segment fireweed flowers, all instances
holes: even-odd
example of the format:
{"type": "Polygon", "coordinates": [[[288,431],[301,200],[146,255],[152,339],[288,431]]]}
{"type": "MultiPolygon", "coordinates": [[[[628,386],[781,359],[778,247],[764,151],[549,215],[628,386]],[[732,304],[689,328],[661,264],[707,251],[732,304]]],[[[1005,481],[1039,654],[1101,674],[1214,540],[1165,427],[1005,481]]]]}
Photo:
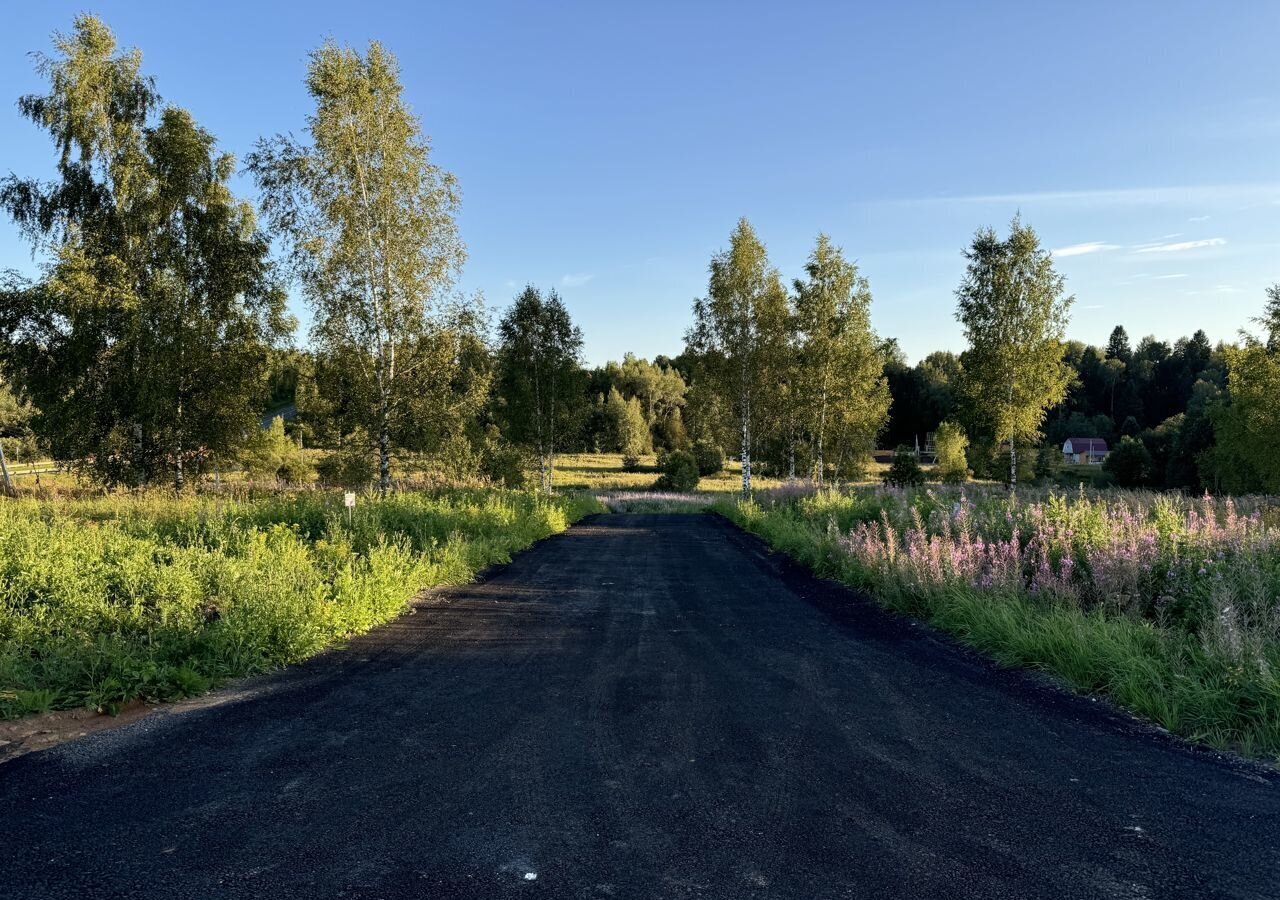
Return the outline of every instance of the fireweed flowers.
{"type": "Polygon", "coordinates": [[[1122,494],[1114,498],[1050,494],[1010,499],[1001,493],[968,490],[909,492],[884,488],[874,491],[876,519],[857,522],[845,532],[828,520],[840,550],[869,572],[911,591],[955,585],[1035,595],[1044,593],[1082,607],[1108,606],[1149,618],[1181,601],[1210,596],[1213,586],[1246,570],[1256,582],[1258,561],[1280,555],[1280,524],[1269,524],[1260,505],[1243,515],[1233,500],[1184,500],[1156,495],[1122,494]]]}

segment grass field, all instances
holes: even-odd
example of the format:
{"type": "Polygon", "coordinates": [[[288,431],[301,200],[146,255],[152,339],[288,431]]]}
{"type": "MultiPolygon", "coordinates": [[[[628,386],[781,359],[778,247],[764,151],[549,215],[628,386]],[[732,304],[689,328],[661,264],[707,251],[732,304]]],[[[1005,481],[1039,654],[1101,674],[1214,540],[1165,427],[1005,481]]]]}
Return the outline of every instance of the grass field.
{"type": "MultiPolygon", "coordinates": [[[[641,471],[628,472],[622,467],[622,454],[565,454],[557,458],[554,481],[556,488],[596,491],[634,491],[651,489],[659,475],[654,454],[641,457],[641,471]]],[[[741,467],[736,461],[729,460],[721,472],[702,478],[698,486],[698,491],[719,492],[732,492],[741,490],[741,467]]],[[[774,487],[781,483],[778,479],[753,475],[753,485],[763,488],[774,487]]]]}
{"type": "Polygon", "coordinates": [[[1121,491],[1061,493],[1023,489],[1015,500],[1000,488],[972,486],[913,490],[867,488],[759,503],[723,500],[716,509],[818,572],[869,592],[892,609],[928,620],[1006,664],[1044,669],[1082,691],[1105,694],[1121,705],[1177,733],[1224,748],[1280,760],[1280,502],[1265,499],[1213,500],[1121,491]]]}
{"type": "Polygon", "coordinates": [[[602,507],[586,494],[546,497],[497,490],[454,490],[361,499],[349,520],[338,495],[313,491],[240,500],[166,495],[160,492],[92,498],[0,501],[0,716],[11,717],[52,709],[87,706],[110,712],[132,699],[167,700],[202,692],[221,679],[254,673],[293,662],[396,616],[423,587],[466,582],[484,565],[507,560],[512,553],[602,507]]]}
{"type": "MultiPolygon", "coordinates": [[[[656,455],[641,456],[642,471],[628,472],[622,468],[622,454],[565,454],[557,457],[553,483],[557,488],[593,491],[638,491],[651,489],[659,474],[656,468],[656,455]]],[[[713,475],[702,477],[696,490],[716,494],[741,492],[741,466],[736,460],[727,460],[722,471],[713,475]]],[[[753,488],[763,490],[779,487],[787,483],[786,479],[761,475],[753,473],[753,488]]],[[[887,467],[881,464],[873,464],[867,478],[876,480],[887,467]]]]}

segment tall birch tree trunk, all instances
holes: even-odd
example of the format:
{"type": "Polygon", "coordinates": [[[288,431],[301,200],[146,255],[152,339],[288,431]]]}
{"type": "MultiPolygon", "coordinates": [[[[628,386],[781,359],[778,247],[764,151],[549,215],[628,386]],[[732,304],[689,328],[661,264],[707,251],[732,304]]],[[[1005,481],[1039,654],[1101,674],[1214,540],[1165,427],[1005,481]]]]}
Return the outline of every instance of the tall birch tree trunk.
{"type": "Polygon", "coordinates": [[[386,383],[386,375],[380,364],[380,370],[378,378],[379,384],[379,434],[378,438],[379,460],[379,492],[384,498],[388,494],[390,487],[390,404],[389,387],[386,383]]]}
{"type": "MultiPolygon", "coordinates": [[[[1010,472],[1011,476],[1010,483],[1010,488],[1011,492],[1016,492],[1017,482],[1017,463],[1016,440],[1014,433],[1010,433],[1010,472]]],[[[1009,400],[1010,406],[1012,406],[1014,393],[1013,388],[1013,380],[1011,376],[1009,384],[1009,400]]]]}

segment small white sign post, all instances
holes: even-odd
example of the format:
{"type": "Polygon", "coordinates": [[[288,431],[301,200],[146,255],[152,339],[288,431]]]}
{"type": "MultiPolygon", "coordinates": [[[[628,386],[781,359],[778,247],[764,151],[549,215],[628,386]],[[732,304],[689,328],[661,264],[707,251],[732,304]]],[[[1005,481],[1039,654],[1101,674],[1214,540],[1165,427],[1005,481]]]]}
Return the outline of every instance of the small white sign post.
{"type": "Polygon", "coordinates": [[[356,502],[356,494],[353,492],[344,492],[344,504],[347,511],[348,525],[350,526],[352,522],[352,510],[354,509],[356,502]]]}

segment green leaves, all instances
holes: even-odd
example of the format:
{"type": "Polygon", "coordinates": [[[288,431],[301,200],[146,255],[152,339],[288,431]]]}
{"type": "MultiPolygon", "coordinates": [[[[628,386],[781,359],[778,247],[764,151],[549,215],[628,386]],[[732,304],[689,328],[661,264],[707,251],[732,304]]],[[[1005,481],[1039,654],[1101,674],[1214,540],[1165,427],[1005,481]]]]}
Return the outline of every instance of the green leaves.
{"type": "Polygon", "coordinates": [[[1215,418],[1215,430],[1218,446],[1214,451],[1223,462],[1234,461],[1235,465],[1222,467],[1232,470],[1226,474],[1229,488],[1252,487],[1280,493],[1280,450],[1275,439],[1280,433],[1280,348],[1249,339],[1244,346],[1226,348],[1230,403],[1219,410],[1215,418]]]}
{"type": "Polygon", "coordinates": [[[332,365],[351,364],[343,379],[363,401],[349,405],[369,434],[378,437],[381,490],[389,487],[392,435],[409,399],[439,393],[423,385],[434,376],[434,385],[447,384],[457,370],[452,366],[433,368],[421,364],[429,355],[418,354],[443,325],[433,316],[466,257],[454,220],[460,199],[455,177],[430,162],[429,143],[405,102],[395,56],[374,41],[364,54],[329,42],[311,54],[306,83],[316,107],[307,124],[310,145],[282,136],[260,142],[247,161],[261,188],[266,219],[286,240],[291,267],[313,311],[312,340],[332,365]]]}
{"type": "Polygon", "coordinates": [[[538,289],[529,285],[517,298],[499,324],[499,345],[495,386],[495,414],[502,426],[502,433],[509,441],[533,451],[540,460],[542,489],[550,493],[554,455],[568,437],[584,403],[584,379],[579,360],[583,341],[581,330],[573,325],[567,310],[554,289],[544,298],[538,289]]]}
{"type": "Polygon", "coordinates": [[[886,422],[891,399],[877,338],[870,325],[871,290],[867,281],[825,234],[820,234],[806,266],[807,280],[795,281],[792,326],[796,342],[793,398],[801,417],[801,425],[813,448],[814,472],[820,482],[825,479],[829,448],[836,448],[852,469],[860,468],[875,446],[876,437],[886,422]]]}
{"type": "Polygon", "coordinates": [[[1041,247],[1035,231],[1015,217],[1008,238],[1002,241],[990,227],[979,231],[965,254],[969,266],[957,292],[958,316],[970,345],[962,357],[961,389],[971,406],[971,421],[987,423],[994,441],[1008,440],[1013,445],[1035,441],[1047,408],[1062,401],[1073,374],[1063,359],[1063,339],[1073,298],[1065,294],[1065,279],[1053,269],[1051,254],[1041,247]]]}
{"type": "Polygon", "coordinates": [[[270,265],[267,240],[257,232],[251,210],[233,196],[227,184],[235,166],[187,111],[167,106],[155,117],[159,102],[152,81],[142,75],[138,51],[118,52],[109,28],[92,16],[79,16],[72,34],[55,38],[57,57],[40,59],[40,70],[50,81],[49,95],[22,98],[20,109],[50,135],[60,152],[59,179],[49,185],[11,178],[0,189],[0,202],[39,247],[51,252],[38,283],[9,282],[0,293],[0,315],[8,329],[2,361],[15,382],[40,410],[36,426],[54,454],[108,484],[142,484],[169,473],[180,488],[191,466],[228,451],[257,418],[252,410],[263,382],[265,349],[292,327],[284,314],[284,294],[270,265]]]}
{"type": "Polygon", "coordinates": [[[788,298],[779,273],[768,261],[766,250],[748,221],[743,217],[731,235],[729,247],[711,259],[708,297],[694,301],[695,321],[687,336],[688,348],[700,357],[701,370],[711,389],[734,414],[741,428],[741,453],[744,495],[750,491],[752,447],[757,422],[767,421],[772,399],[778,398],[777,385],[783,379],[786,362],[788,298]]]}
{"type": "Polygon", "coordinates": [[[794,296],[789,295],[750,224],[743,218],[731,236],[729,248],[711,259],[708,297],[694,301],[695,322],[686,338],[697,369],[689,394],[692,417],[700,423],[732,413],[740,430],[744,493],[750,489],[750,460],[763,447],[770,460],[793,464],[798,451],[808,452],[815,475],[824,476],[829,458],[846,473],[860,469],[886,419],[890,400],[879,343],[870,326],[871,293],[867,282],[825,235],[820,235],[806,266],[807,279],[795,281],[794,296]]]}

